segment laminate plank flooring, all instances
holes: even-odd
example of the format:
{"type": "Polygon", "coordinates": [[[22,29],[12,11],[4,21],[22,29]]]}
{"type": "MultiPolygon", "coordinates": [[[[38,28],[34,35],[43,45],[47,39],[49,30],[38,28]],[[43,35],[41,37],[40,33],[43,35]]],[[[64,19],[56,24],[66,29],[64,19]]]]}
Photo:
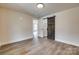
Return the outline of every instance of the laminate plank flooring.
{"type": "Polygon", "coordinates": [[[0,47],[0,55],[79,55],[79,47],[71,45],[56,41],[54,41],[50,39],[47,39],[46,37],[44,38],[35,38],[37,39],[33,38],[35,39],[30,39],[18,42],[10,44],[5,45],[0,47]]]}

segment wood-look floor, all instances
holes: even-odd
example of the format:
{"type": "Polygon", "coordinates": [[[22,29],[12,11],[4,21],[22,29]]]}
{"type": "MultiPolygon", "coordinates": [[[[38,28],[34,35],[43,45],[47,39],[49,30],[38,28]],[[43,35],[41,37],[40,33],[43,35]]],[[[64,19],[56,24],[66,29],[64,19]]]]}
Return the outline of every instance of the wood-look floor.
{"type": "Polygon", "coordinates": [[[5,45],[1,47],[0,48],[0,55],[78,55],[79,53],[79,47],[67,44],[55,41],[45,38],[38,38],[36,39],[32,39],[26,40],[19,42],[6,45],[5,45]]]}

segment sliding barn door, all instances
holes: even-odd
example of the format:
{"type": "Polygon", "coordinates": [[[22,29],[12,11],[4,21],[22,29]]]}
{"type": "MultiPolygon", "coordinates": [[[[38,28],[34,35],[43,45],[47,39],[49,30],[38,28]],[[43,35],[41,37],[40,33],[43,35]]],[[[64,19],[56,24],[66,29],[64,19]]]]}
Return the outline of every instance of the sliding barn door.
{"type": "Polygon", "coordinates": [[[47,23],[48,21],[47,28],[47,38],[50,39],[55,40],[55,16],[53,17],[48,18],[47,23]]]}

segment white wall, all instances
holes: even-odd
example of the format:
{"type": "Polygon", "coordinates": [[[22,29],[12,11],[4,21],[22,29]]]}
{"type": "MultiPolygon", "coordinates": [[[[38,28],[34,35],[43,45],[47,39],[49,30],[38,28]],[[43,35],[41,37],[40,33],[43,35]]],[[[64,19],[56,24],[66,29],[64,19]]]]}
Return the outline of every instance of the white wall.
{"type": "Polygon", "coordinates": [[[55,14],[56,15],[55,26],[55,32],[56,30],[55,34],[55,38],[57,41],[61,41],[66,43],[79,46],[79,7],[75,8],[74,8],[60,12],[55,14]]]}
{"type": "Polygon", "coordinates": [[[0,8],[0,45],[1,45],[14,42],[20,41],[25,39],[32,38],[33,37],[32,32],[32,21],[33,17],[29,15],[22,13],[14,11],[8,9],[2,8],[0,8]]]}

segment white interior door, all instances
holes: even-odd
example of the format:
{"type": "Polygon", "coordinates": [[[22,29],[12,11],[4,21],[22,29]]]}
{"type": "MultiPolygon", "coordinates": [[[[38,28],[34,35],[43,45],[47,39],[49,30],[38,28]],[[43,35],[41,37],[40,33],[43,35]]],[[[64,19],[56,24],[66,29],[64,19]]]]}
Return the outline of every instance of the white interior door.
{"type": "Polygon", "coordinates": [[[38,20],[33,20],[33,35],[34,37],[38,37],[38,20]]]}

